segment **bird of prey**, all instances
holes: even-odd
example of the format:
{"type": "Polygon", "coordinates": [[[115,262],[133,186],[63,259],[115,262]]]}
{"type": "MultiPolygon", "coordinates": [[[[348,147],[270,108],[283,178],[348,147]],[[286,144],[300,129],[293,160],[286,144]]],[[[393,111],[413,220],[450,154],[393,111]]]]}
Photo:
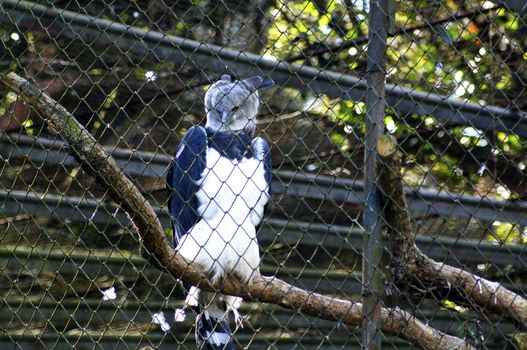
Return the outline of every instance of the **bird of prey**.
{"type": "MultiPolygon", "coordinates": [[[[248,284],[252,277],[259,273],[260,256],[256,237],[257,227],[261,224],[270,195],[271,159],[268,143],[260,137],[253,138],[259,104],[258,90],[273,85],[273,81],[256,76],[242,80],[237,80],[228,75],[223,75],[220,80],[211,85],[205,96],[205,105],[207,120],[205,127],[193,126],[185,134],[177,150],[167,176],[169,191],[169,207],[175,246],[178,252],[192,264],[207,273],[213,285],[232,274],[242,283],[248,284]]],[[[237,309],[241,302],[240,298],[202,291],[195,287],[189,287],[186,303],[198,312],[196,323],[196,339],[199,349],[235,349],[228,317],[229,311],[233,313],[237,324],[241,325],[242,319],[237,309]]]]}

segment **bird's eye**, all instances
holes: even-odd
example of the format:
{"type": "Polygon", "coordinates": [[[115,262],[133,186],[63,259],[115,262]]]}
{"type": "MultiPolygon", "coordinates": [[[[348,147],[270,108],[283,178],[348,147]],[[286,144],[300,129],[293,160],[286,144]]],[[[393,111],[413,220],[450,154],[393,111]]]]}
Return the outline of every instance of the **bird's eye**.
{"type": "Polygon", "coordinates": [[[231,112],[236,112],[239,108],[239,106],[234,106],[231,110],[231,112]]]}

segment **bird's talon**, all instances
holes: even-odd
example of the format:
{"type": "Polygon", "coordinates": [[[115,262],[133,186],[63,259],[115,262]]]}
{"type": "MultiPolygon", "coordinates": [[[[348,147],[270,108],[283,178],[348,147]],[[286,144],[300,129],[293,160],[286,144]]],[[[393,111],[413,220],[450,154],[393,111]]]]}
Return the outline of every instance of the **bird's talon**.
{"type": "Polygon", "coordinates": [[[231,309],[231,310],[233,313],[235,322],[237,326],[238,327],[242,328],[244,327],[243,324],[245,320],[246,317],[242,315],[241,314],[238,310],[234,309],[231,309]]]}

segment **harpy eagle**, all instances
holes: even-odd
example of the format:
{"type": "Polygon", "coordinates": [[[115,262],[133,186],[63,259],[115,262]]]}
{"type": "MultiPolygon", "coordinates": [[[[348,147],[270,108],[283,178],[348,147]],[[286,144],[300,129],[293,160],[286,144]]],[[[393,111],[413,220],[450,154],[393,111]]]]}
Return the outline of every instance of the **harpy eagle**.
{"type": "MultiPolygon", "coordinates": [[[[174,238],[174,245],[181,255],[193,264],[207,273],[211,283],[215,284],[228,274],[232,274],[243,283],[249,283],[252,277],[259,272],[260,257],[256,235],[257,227],[261,224],[270,195],[270,185],[272,164],[268,144],[261,137],[253,138],[259,104],[258,90],[272,86],[274,81],[257,76],[242,80],[236,80],[224,74],[220,80],[211,85],[205,96],[205,104],[207,120],[205,127],[193,126],[187,131],[178,147],[167,176],[169,191],[169,208],[174,238]]],[[[241,325],[241,317],[237,310],[240,303],[240,298],[202,291],[195,287],[189,287],[186,301],[187,305],[194,307],[198,314],[196,321],[196,339],[199,349],[235,349],[227,312],[232,311],[237,322],[241,325]]]]}

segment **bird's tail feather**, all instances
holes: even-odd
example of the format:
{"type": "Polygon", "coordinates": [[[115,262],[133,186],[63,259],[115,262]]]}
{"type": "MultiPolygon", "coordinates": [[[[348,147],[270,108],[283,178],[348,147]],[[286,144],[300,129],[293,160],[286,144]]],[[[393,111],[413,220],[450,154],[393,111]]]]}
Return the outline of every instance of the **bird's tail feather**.
{"type": "Polygon", "coordinates": [[[199,350],[234,350],[234,346],[233,339],[227,315],[223,314],[220,320],[205,309],[198,314],[196,321],[196,340],[199,350]]]}

